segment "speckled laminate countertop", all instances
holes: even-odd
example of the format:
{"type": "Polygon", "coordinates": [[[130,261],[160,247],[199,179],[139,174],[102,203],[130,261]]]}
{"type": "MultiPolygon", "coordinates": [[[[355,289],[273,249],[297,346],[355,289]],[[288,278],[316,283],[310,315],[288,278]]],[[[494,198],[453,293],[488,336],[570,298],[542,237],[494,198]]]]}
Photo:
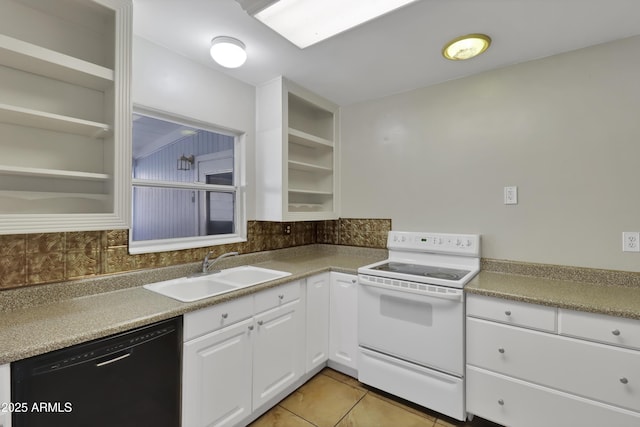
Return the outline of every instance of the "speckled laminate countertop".
{"type": "Polygon", "coordinates": [[[464,287],[467,293],[484,295],[568,309],[598,313],[627,318],[640,319],[640,287],[578,282],[569,280],[552,279],[495,272],[482,271],[464,287]]]}
{"type": "MultiPolygon", "coordinates": [[[[228,258],[219,263],[222,269],[240,265],[253,265],[290,272],[292,276],[191,303],[183,303],[144,289],[143,284],[180,277],[197,271],[197,264],[164,268],[93,279],[0,292],[0,364],[6,363],[120,332],[169,318],[288,282],[328,271],[334,271],[355,274],[359,267],[387,258],[387,250],[321,245],[308,246],[228,258]]],[[[631,318],[640,319],[640,286],[616,286],[557,279],[487,271],[482,271],[466,287],[466,292],[540,304],[631,318]]],[[[544,271],[545,276],[553,277],[554,271],[544,271]]]]}
{"type": "MultiPolygon", "coordinates": [[[[291,250],[272,251],[268,254],[250,255],[231,258],[219,264],[223,268],[246,264],[290,272],[292,276],[191,303],[183,303],[144,289],[141,284],[179,277],[185,274],[184,269],[176,268],[157,269],[163,271],[146,274],[153,279],[144,282],[140,277],[140,272],[122,275],[92,282],[110,282],[106,284],[87,283],[84,287],[99,287],[100,293],[78,296],[79,291],[74,291],[76,296],[59,298],[55,295],[34,295],[40,292],[47,292],[47,285],[38,290],[24,289],[24,297],[35,301],[30,304],[7,309],[9,301],[0,301],[0,364],[6,363],[33,356],[170,318],[258,291],[327,271],[333,271],[356,274],[357,268],[387,258],[386,250],[366,249],[321,245],[315,245],[291,250]]],[[[20,291],[12,292],[11,299],[20,298],[20,291]]],[[[189,267],[191,272],[197,271],[197,265],[189,267]]],[[[57,287],[49,285],[52,290],[57,287]]]]}

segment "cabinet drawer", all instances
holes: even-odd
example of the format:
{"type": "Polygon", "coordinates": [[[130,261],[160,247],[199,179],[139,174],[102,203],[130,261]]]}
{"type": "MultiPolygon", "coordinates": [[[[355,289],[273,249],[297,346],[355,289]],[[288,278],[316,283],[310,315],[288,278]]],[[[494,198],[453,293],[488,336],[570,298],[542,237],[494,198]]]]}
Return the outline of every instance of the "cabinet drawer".
{"type": "Polygon", "coordinates": [[[600,342],[607,343],[629,348],[640,349],[640,320],[622,318],[598,314],[559,309],[559,333],[563,335],[572,336],[600,342]]]}
{"type": "Polygon", "coordinates": [[[467,296],[466,308],[467,310],[467,315],[496,321],[508,324],[546,331],[552,332],[556,331],[557,308],[503,299],[471,294],[467,296]]]}
{"type": "Polygon", "coordinates": [[[254,295],[254,308],[256,314],[279,306],[286,303],[300,298],[300,281],[295,281],[290,283],[289,283],[262,291],[254,295]]]}
{"type": "Polygon", "coordinates": [[[468,412],[504,425],[524,427],[555,426],[570,426],[593,427],[609,426],[624,427],[637,427],[640,423],[640,414],[564,393],[469,366],[467,370],[467,408],[468,412]]]}
{"type": "Polygon", "coordinates": [[[640,412],[640,352],[632,350],[609,346],[476,319],[468,318],[467,323],[467,363],[471,365],[566,392],[575,394],[632,410],[640,412]]]}
{"type": "Polygon", "coordinates": [[[246,296],[183,315],[184,321],[183,340],[186,341],[232,324],[244,319],[251,317],[253,313],[253,298],[250,296],[246,296]]]}

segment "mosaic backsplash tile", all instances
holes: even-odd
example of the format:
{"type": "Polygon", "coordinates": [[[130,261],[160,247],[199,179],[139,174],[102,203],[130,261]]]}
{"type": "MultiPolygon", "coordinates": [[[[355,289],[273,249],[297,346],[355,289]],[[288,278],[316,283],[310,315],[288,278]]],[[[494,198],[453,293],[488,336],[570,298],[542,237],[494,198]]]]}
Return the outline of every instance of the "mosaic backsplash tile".
{"type": "Polygon", "coordinates": [[[391,219],[356,219],[342,218],[334,221],[320,221],[317,226],[317,243],[379,248],[386,248],[386,241],[388,233],[391,229],[391,219]]]}
{"type": "Polygon", "coordinates": [[[209,249],[216,254],[235,251],[243,254],[319,243],[377,248],[386,248],[386,234],[391,228],[391,219],[340,219],[328,221],[293,222],[287,223],[259,221],[248,221],[248,242],[203,248],[135,255],[128,254],[128,230],[121,230],[11,235],[0,236],[0,290],[32,285],[61,282],[67,280],[190,263],[202,260],[209,249]],[[291,234],[283,234],[284,224],[291,225],[291,234]]]}

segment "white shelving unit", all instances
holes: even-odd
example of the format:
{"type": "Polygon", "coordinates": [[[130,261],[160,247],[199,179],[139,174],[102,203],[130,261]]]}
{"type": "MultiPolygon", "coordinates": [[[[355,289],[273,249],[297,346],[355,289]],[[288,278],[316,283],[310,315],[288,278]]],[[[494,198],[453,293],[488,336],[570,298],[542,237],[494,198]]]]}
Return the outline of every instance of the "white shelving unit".
{"type": "Polygon", "coordinates": [[[2,98],[0,105],[0,234],[71,231],[124,228],[129,226],[131,125],[130,86],[132,5],[130,0],[3,0],[0,18],[0,91],[2,98]]]}
{"type": "Polygon", "coordinates": [[[338,141],[337,137],[338,119],[338,106],[283,78],[279,77],[258,87],[257,98],[257,219],[276,221],[337,219],[338,215],[338,141]]]}

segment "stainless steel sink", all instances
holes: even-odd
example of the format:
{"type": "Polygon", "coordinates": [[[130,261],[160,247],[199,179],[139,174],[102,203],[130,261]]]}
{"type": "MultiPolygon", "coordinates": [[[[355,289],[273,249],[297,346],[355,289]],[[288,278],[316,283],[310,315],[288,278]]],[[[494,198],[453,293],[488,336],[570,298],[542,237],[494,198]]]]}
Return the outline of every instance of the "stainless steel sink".
{"type": "Polygon", "coordinates": [[[226,293],[238,289],[262,283],[291,275],[292,273],[251,266],[242,266],[223,270],[217,273],[190,277],[186,277],[159,282],[144,285],[144,288],[183,302],[191,302],[210,297],[226,293]]]}

